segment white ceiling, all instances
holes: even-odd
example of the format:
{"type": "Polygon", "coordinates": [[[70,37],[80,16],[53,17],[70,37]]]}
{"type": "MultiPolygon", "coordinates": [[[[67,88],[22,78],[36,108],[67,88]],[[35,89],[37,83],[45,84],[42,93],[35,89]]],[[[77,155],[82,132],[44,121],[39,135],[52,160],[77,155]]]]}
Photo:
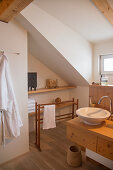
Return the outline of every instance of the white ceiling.
{"type": "Polygon", "coordinates": [[[113,38],[113,27],[107,20],[104,16],[95,6],[91,1],[92,0],[35,0],[34,3],[51,15],[55,17],[65,24],[69,26],[72,29],[78,32],[82,35],[88,40],[94,43],[104,40],[113,38]]]}

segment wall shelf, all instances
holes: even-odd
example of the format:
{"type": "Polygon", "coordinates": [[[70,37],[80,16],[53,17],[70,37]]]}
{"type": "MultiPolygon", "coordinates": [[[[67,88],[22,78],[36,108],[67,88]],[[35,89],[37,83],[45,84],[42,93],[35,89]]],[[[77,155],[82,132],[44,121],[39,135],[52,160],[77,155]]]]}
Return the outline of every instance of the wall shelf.
{"type": "Polygon", "coordinates": [[[57,91],[63,90],[76,88],[76,86],[61,86],[63,87],[59,87],[52,89],[45,89],[47,88],[42,89],[38,89],[35,91],[28,91],[28,95],[35,94],[44,93],[48,92],[57,91]]]}

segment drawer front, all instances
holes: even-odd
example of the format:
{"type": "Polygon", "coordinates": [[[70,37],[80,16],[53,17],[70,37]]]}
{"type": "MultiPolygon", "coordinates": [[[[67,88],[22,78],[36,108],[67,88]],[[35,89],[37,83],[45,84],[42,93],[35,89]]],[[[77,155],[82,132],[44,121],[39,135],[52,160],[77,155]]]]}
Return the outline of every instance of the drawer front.
{"type": "Polygon", "coordinates": [[[113,142],[109,141],[106,140],[99,137],[98,136],[97,149],[97,153],[103,156],[112,160],[113,160],[113,142]]]}
{"type": "Polygon", "coordinates": [[[87,130],[87,133],[84,129],[84,131],[80,129],[69,127],[67,127],[67,135],[68,139],[69,139],[77,144],[89,149],[96,152],[96,146],[97,140],[97,136],[93,135],[89,132],[87,130]]]}

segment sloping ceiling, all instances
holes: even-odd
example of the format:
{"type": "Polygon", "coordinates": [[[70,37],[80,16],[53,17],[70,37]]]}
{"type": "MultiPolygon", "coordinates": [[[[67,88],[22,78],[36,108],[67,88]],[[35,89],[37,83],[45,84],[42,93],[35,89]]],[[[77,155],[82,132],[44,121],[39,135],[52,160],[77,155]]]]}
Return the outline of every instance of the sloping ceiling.
{"type": "MultiPolygon", "coordinates": [[[[21,13],[31,25],[47,39],[53,47],[57,49],[60,53],[79,73],[87,82],[91,82],[92,80],[92,45],[83,37],[78,33],[75,31],[74,31],[65,25],[54,17],[50,15],[33,3],[31,3],[28,7],[24,9],[21,13]]],[[[61,64],[63,63],[59,63],[59,65],[61,64]]],[[[82,86],[81,82],[80,83],[82,86]]]]}
{"type": "Polygon", "coordinates": [[[16,19],[20,24],[24,26],[24,28],[28,30],[28,47],[29,51],[43,63],[49,67],[51,69],[57,74],[61,77],[70,85],[88,86],[89,85],[88,83],[78,72],[58,51],[51,43],[49,43],[47,39],[36,30],[38,29],[35,29],[20,13],[16,19]]]}
{"type": "Polygon", "coordinates": [[[60,76],[71,85],[76,85],[87,86],[90,81],[91,83],[92,73],[92,47],[89,41],[94,43],[100,41],[111,38],[113,38],[113,28],[111,25],[90,0],[59,0],[55,1],[51,0],[35,0],[35,2],[31,4],[20,13],[23,14],[18,16],[17,19],[29,32],[28,37],[28,44],[30,52],[60,76]]]}
{"type": "MultiPolygon", "coordinates": [[[[68,26],[73,30],[76,30],[88,40],[94,43],[104,40],[113,38],[113,27],[100,11],[98,10],[91,0],[55,0],[57,1],[51,0],[36,0],[34,1],[36,5],[46,11],[46,12],[60,20],[61,22],[68,26]]],[[[96,0],[99,2],[101,0],[96,0]]]]}

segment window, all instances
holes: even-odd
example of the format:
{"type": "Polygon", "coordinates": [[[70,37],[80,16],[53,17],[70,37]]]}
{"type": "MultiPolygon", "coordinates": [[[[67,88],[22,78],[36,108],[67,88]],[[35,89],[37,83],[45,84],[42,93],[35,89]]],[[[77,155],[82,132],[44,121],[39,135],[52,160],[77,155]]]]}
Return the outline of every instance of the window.
{"type": "Polygon", "coordinates": [[[109,54],[107,55],[101,55],[100,58],[100,68],[101,74],[113,74],[113,54],[109,54]]]}

